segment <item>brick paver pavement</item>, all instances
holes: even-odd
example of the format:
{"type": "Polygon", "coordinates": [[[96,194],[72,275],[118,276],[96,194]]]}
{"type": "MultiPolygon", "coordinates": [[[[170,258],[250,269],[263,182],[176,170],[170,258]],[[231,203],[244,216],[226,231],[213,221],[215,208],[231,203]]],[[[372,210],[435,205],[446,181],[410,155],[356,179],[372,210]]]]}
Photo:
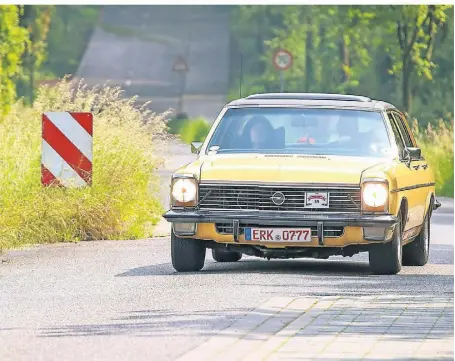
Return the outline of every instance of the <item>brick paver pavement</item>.
{"type": "Polygon", "coordinates": [[[274,297],[201,345],[180,357],[178,361],[206,360],[227,361],[241,360],[247,361],[336,360],[400,360],[425,360],[429,361],[454,360],[453,319],[453,296],[438,297],[422,296],[339,296],[294,298],[286,297],[274,297]]]}

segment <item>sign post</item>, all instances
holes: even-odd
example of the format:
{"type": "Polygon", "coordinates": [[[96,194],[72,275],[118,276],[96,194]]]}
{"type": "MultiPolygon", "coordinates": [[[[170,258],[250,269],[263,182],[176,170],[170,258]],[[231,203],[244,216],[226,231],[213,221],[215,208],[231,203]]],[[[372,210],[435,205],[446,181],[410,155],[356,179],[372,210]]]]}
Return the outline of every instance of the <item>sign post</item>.
{"type": "Polygon", "coordinates": [[[280,70],[280,92],[284,92],[284,71],[289,69],[292,66],[293,58],[292,54],[288,51],[284,49],[279,49],[274,52],[273,59],[273,63],[275,67],[279,72],[280,70]]]}
{"type": "Polygon", "coordinates": [[[185,89],[186,81],[186,75],[189,70],[188,65],[184,57],[182,56],[178,56],[180,57],[177,57],[173,65],[173,71],[178,73],[180,76],[179,96],[178,111],[179,114],[183,112],[183,98],[185,89]]]}

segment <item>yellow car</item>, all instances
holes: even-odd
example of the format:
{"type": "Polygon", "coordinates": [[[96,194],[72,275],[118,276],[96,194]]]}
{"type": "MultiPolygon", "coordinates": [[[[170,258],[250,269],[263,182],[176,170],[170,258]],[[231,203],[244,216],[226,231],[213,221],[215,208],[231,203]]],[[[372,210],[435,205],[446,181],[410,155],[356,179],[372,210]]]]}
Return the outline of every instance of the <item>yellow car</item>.
{"type": "Polygon", "coordinates": [[[204,142],[192,144],[192,151],[198,154],[197,160],[176,171],[171,182],[171,209],[163,215],[172,225],[171,244],[172,264],[179,272],[198,271],[203,269],[207,247],[212,249],[213,258],[219,262],[234,262],[240,260],[243,254],[266,258],[298,258],[302,257],[327,258],[332,255],[352,256],[357,253],[368,251],[371,271],[375,274],[397,274],[403,265],[424,266],[428,261],[430,237],[430,219],[433,210],[440,206],[435,197],[435,181],[433,173],[418,147],[404,115],[391,104],[361,96],[330,94],[301,93],[254,94],[227,104],[216,119],[204,142]]]}

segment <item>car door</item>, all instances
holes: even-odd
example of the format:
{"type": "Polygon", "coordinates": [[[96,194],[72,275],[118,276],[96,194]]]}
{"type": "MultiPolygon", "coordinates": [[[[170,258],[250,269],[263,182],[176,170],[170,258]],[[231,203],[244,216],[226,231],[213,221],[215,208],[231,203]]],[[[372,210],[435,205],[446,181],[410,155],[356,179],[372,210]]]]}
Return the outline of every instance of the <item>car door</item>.
{"type": "Polygon", "coordinates": [[[400,198],[405,198],[407,201],[408,210],[405,225],[403,231],[404,233],[419,225],[419,216],[417,216],[419,204],[418,198],[414,196],[413,187],[415,184],[415,180],[416,170],[407,164],[403,156],[405,147],[406,147],[403,137],[399,129],[397,121],[393,115],[392,111],[388,111],[387,114],[393,134],[395,139],[395,143],[398,149],[399,155],[399,162],[397,165],[395,172],[396,182],[397,182],[395,192],[399,192],[400,198]]]}
{"type": "MultiPolygon", "coordinates": [[[[412,188],[409,193],[409,196],[412,197],[414,206],[411,214],[412,222],[410,220],[410,228],[420,226],[423,222],[426,210],[426,206],[429,193],[434,182],[434,180],[428,164],[422,156],[419,160],[412,160],[408,163],[410,171],[413,173],[413,181],[412,188]]],[[[403,114],[397,111],[391,111],[398,127],[404,143],[405,147],[418,147],[403,114]]]]}

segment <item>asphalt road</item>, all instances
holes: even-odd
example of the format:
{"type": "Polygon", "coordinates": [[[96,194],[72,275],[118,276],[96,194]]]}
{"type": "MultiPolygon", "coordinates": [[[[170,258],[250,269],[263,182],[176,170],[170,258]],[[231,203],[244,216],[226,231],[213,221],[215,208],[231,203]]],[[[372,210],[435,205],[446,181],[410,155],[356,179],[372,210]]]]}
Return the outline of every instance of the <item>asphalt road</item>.
{"type": "Polygon", "coordinates": [[[424,267],[405,267],[398,276],[372,276],[369,271],[365,253],[349,258],[334,257],[328,260],[261,260],[247,257],[235,264],[216,264],[208,253],[205,267],[200,273],[182,274],[175,273],[170,262],[169,238],[132,241],[107,241],[43,246],[5,254],[0,269],[0,361],[17,360],[85,360],[172,360],[196,346],[272,296],[397,294],[430,295],[453,294],[453,215],[449,213],[435,214],[432,223],[432,239],[430,263],[424,267]]]}
{"type": "MultiPolygon", "coordinates": [[[[398,276],[374,276],[370,274],[366,254],[357,255],[352,258],[333,257],[328,260],[273,260],[269,261],[246,257],[236,264],[215,264],[208,251],[205,268],[200,273],[176,274],[170,262],[170,242],[169,237],[134,241],[105,241],[41,246],[0,255],[0,360],[57,361],[173,360],[228,326],[248,312],[274,296],[372,295],[453,295],[453,205],[451,212],[443,209],[435,213],[432,222],[432,239],[430,261],[426,267],[404,267],[398,276]]],[[[167,180],[171,170],[190,160],[186,147],[176,145],[173,150],[174,155],[160,175],[167,180]]],[[[167,199],[167,191],[164,183],[162,199],[167,199]]]]}

